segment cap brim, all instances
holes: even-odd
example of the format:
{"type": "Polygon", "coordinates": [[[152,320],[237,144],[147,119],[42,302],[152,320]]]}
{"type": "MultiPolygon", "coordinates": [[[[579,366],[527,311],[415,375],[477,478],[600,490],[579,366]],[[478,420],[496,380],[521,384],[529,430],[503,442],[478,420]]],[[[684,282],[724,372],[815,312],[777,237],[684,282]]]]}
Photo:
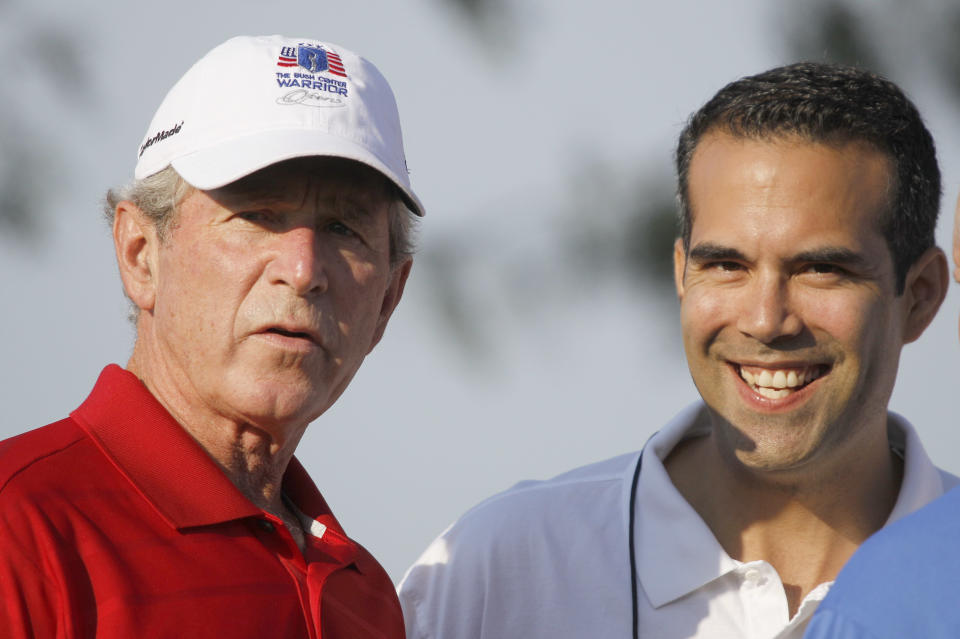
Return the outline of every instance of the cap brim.
{"type": "Polygon", "coordinates": [[[265,131],[224,142],[174,159],[171,164],[181,177],[194,187],[203,190],[219,188],[275,163],[294,158],[315,156],[338,157],[357,161],[367,165],[381,173],[397,186],[407,206],[418,216],[423,216],[425,211],[419,199],[406,183],[381,160],[364,147],[347,139],[321,131],[306,131],[300,130],[265,131]]]}

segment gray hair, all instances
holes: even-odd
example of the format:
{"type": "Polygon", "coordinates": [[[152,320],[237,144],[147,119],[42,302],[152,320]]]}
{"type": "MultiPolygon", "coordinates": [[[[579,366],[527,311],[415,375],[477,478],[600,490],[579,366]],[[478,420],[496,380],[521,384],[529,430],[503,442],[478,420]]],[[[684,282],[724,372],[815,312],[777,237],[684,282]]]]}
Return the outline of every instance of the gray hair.
{"type": "Polygon", "coordinates": [[[416,250],[414,234],[418,218],[399,195],[399,189],[394,189],[395,195],[392,200],[389,211],[389,224],[390,258],[391,267],[395,267],[413,256],[416,250]]]}
{"type": "MultiPolygon", "coordinates": [[[[161,242],[165,241],[179,204],[195,189],[182,178],[173,167],[168,167],[153,175],[131,182],[121,187],[109,189],[104,199],[104,213],[108,223],[112,226],[117,205],[122,201],[129,201],[136,205],[153,223],[161,242]]],[[[391,184],[391,200],[389,211],[390,263],[392,268],[397,266],[413,255],[415,251],[414,232],[416,217],[400,196],[400,191],[391,184]]]]}
{"type": "Polygon", "coordinates": [[[120,187],[109,189],[104,200],[104,214],[108,223],[112,226],[117,206],[122,201],[130,201],[140,209],[152,222],[161,241],[165,240],[176,209],[182,200],[194,190],[171,166],[146,178],[133,181],[120,187]]]}

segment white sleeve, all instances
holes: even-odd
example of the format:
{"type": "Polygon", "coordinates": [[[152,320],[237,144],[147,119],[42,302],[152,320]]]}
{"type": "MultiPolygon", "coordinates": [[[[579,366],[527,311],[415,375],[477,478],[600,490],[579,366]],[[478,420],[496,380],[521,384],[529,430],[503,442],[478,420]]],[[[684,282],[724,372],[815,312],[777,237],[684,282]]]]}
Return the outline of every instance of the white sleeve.
{"type": "Polygon", "coordinates": [[[462,543],[461,528],[454,524],[431,544],[407,572],[398,586],[398,593],[403,611],[407,639],[480,639],[486,635],[482,631],[485,594],[488,588],[483,574],[489,574],[489,567],[483,567],[480,557],[484,552],[471,543],[462,543]]]}

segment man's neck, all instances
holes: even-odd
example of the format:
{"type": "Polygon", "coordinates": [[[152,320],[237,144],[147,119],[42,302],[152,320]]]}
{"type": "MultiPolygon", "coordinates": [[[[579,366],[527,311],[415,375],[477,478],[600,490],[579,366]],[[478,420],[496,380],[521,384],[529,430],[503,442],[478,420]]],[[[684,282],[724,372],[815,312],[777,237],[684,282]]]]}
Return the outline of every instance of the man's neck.
{"type": "Polygon", "coordinates": [[[257,507],[280,518],[302,551],[305,547],[305,536],[299,517],[287,503],[284,497],[282,487],[285,472],[293,453],[293,446],[288,450],[276,449],[262,431],[248,427],[235,427],[219,431],[199,430],[195,432],[188,427],[184,426],[216,462],[239,490],[257,507]]]}
{"type": "Polygon", "coordinates": [[[305,549],[305,535],[299,518],[285,502],[283,494],[283,478],[300,437],[286,442],[286,446],[280,447],[265,431],[249,425],[227,422],[209,423],[185,420],[174,414],[182,426],[206,451],[243,495],[259,508],[280,518],[301,550],[305,549]]]}
{"type": "Polygon", "coordinates": [[[167,370],[162,367],[146,367],[135,351],[126,369],[138,376],[152,394],[195,441],[205,450],[242,494],[257,507],[278,517],[283,521],[300,547],[304,549],[304,535],[299,519],[284,503],[282,489],[283,477],[306,426],[283,430],[283,440],[266,429],[213,414],[197,408],[202,402],[192,402],[185,392],[177,386],[176,380],[168,379],[167,370]]]}
{"type": "Polygon", "coordinates": [[[764,560],[775,568],[783,581],[792,618],[806,594],[821,583],[831,581],[860,544],[884,524],[896,501],[902,475],[902,462],[891,454],[885,439],[872,454],[859,455],[858,459],[793,474],[787,479],[736,466],[723,458],[712,434],[680,442],[664,462],[669,476],[681,494],[704,520],[728,555],[740,561],[764,560]]]}

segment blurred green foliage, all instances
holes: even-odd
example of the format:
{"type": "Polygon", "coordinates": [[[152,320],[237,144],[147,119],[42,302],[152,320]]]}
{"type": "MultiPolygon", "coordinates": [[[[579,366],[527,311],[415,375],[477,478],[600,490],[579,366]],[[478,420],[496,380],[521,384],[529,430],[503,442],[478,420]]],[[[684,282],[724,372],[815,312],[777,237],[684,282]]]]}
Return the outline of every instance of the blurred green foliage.
{"type": "MultiPolygon", "coordinates": [[[[673,296],[672,247],[676,232],[674,185],[667,166],[653,169],[639,159],[635,167],[597,165],[586,158],[566,176],[569,207],[551,227],[545,242],[553,247],[552,253],[527,255],[528,248],[499,247],[495,255],[483,247],[484,238],[469,229],[433,240],[418,257],[418,278],[427,279],[435,309],[452,340],[472,356],[485,352],[491,340],[489,322],[477,316],[496,307],[509,307],[507,312],[522,312],[526,308],[544,308],[571,299],[565,282],[577,281],[580,292],[601,285],[621,286],[625,295],[643,302],[652,290],[664,300],[673,296]],[[479,291],[468,283],[476,271],[498,284],[479,291]],[[577,223],[586,210],[590,214],[590,224],[577,223]]],[[[933,82],[955,110],[960,111],[960,49],[955,42],[960,30],[960,4],[950,0],[894,0],[872,3],[861,0],[812,0],[782,5],[779,25],[772,25],[782,36],[784,60],[814,59],[860,65],[879,72],[909,88],[906,80],[918,76],[933,82]]],[[[19,99],[11,83],[0,83],[0,232],[22,240],[41,236],[48,219],[43,214],[51,189],[45,188],[61,169],[56,160],[63,152],[36,119],[29,102],[19,99]]],[[[88,66],[70,25],[35,18],[18,3],[18,29],[5,28],[15,0],[0,0],[0,73],[12,78],[27,63],[55,98],[69,94],[72,105],[89,98],[88,66]]],[[[438,7],[457,15],[466,33],[486,44],[492,37],[505,47],[521,35],[517,26],[521,0],[434,0],[438,7]]],[[[501,64],[501,58],[488,56],[489,64],[501,64]]],[[[503,240],[491,236],[494,245],[503,240]]]]}
{"type": "Polygon", "coordinates": [[[48,220],[46,209],[55,190],[49,186],[57,180],[63,181],[59,159],[66,151],[63,142],[55,139],[54,130],[44,119],[52,114],[69,120],[73,110],[89,103],[89,72],[79,46],[78,35],[68,23],[57,24],[31,14],[26,5],[0,0],[0,76],[18,80],[0,82],[0,233],[9,238],[32,241],[42,238],[48,220]]]}
{"type": "MultiPolygon", "coordinates": [[[[639,303],[648,303],[651,292],[665,300],[674,297],[672,251],[677,231],[675,185],[662,166],[656,169],[633,167],[632,179],[623,179],[624,167],[603,167],[586,160],[572,170],[566,181],[572,194],[568,212],[552,230],[556,257],[553,269],[529,269],[522,275],[525,290],[535,291],[541,307],[566,303],[571,295],[558,282],[577,282],[581,287],[611,281],[639,303]],[[589,225],[575,223],[584,210],[591,216],[589,225]],[[531,284],[530,279],[538,277],[543,281],[531,284]]],[[[780,25],[771,25],[781,33],[784,61],[817,60],[861,66],[883,74],[910,91],[915,79],[932,79],[956,111],[960,111],[960,49],[955,42],[960,30],[960,4],[950,0],[893,0],[873,3],[860,0],[810,0],[781,5],[780,25]]],[[[424,250],[426,277],[439,282],[433,290],[445,324],[462,347],[474,354],[484,351],[484,343],[494,343],[485,324],[470,311],[481,291],[464,291],[470,259],[489,259],[486,255],[450,249],[459,243],[448,238],[424,250]]],[[[478,37],[483,37],[486,25],[506,21],[518,0],[436,0],[459,10],[478,37]]],[[[520,276],[517,261],[503,258],[484,265],[487,271],[498,271],[502,292],[514,289],[520,276]]],[[[501,305],[509,303],[510,294],[487,301],[501,305]]],[[[718,86],[733,78],[718,78],[718,86]]],[[[744,69],[746,74],[760,69],[744,69]]]]}

